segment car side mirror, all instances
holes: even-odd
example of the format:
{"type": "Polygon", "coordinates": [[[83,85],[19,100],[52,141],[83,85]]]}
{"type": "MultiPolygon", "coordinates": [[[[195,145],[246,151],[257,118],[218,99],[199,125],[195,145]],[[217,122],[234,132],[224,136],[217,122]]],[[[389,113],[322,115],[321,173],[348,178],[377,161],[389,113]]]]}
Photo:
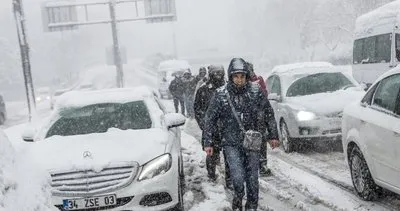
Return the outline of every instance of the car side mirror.
{"type": "Polygon", "coordinates": [[[273,101],[281,102],[281,96],[280,96],[276,93],[272,93],[268,94],[268,100],[273,101]]]}
{"type": "Polygon", "coordinates": [[[178,113],[169,113],[164,116],[165,118],[165,122],[168,129],[181,126],[185,124],[186,119],[182,114],[178,113]]]}
{"type": "Polygon", "coordinates": [[[33,142],[34,140],[34,136],[35,138],[36,131],[33,127],[27,126],[25,126],[27,127],[23,130],[21,135],[23,140],[26,142],[33,142]]]}

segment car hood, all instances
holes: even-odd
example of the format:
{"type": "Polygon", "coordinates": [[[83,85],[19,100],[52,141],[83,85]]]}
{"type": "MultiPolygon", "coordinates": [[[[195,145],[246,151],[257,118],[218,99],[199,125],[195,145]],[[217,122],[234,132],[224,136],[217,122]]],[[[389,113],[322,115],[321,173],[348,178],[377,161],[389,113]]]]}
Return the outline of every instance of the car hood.
{"type": "Polygon", "coordinates": [[[49,170],[68,170],[93,169],[100,170],[110,165],[123,162],[137,162],[141,165],[158,156],[166,152],[168,132],[164,130],[157,128],[142,130],[121,130],[113,128],[104,133],[70,136],[55,136],[33,143],[32,147],[28,150],[28,156],[40,165],[49,170]]]}
{"type": "Polygon", "coordinates": [[[287,104],[296,110],[302,110],[314,112],[318,115],[334,115],[343,112],[344,107],[350,103],[361,99],[365,92],[357,88],[350,88],[346,90],[341,90],[333,92],[327,93],[322,93],[304,96],[296,97],[291,97],[287,98],[287,104]]]}

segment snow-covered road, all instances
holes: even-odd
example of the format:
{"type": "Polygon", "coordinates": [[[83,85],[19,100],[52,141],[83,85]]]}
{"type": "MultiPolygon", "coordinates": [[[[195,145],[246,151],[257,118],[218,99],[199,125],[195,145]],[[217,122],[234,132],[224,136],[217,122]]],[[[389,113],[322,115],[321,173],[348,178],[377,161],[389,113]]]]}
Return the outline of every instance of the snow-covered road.
{"type": "MultiPolygon", "coordinates": [[[[268,153],[269,167],[272,169],[273,175],[265,178],[260,178],[260,193],[259,210],[367,210],[400,210],[400,196],[389,193],[382,198],[375,202],[366,202],[357,197],[353,191],[350,175],[342,153],[329,150],[322,153],[309,150],[287,154],[280,149],[274,150],[269,149],[268,153]]],[[[205,153],[201,150],[200,137],[201,132],[195,121],[188,119],[184,129],[184,133],[182,141],[185,149],[184,151],[185,168],[187,185],[185,196],[185,206],[189,211],[206,210],[229,210],[230,204],[230,198],[224,188],[223,169],[222,165],[218,168],[220,177],[216,183],[208,181],[205,166],[205,153]]],[[[172,102],[168,101],[163,101],[172,112],[172,102]]]]}

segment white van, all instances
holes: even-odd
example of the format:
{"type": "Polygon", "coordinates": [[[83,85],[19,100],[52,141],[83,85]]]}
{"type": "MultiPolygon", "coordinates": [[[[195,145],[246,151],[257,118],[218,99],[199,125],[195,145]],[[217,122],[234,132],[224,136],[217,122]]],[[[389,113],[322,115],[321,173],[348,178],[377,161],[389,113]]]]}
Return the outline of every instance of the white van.
{"type": "Polygon", "coordinates": [[[158,73],[158,88],[161,98],[165,98],[168,99],[172,98],[172,97],[168,89],[169,86],[171,82],[174,78],[175,74],[182,75],[185,70],[190,69],[191,69],[191,67],[187,61],[183,60],[166,60],[168,61],[164,61],[159,64],[158,73]]]}
{"type": "Polygon", "coordinates": [[[356,80],[362,83],[369,84],[373,83],[377,78],[385,72],[394,67],[399,63],[400,59],[400,0],[398,0],[391,3],[387,4],[361,16],[356,20],[355,37],[353,47],[353,63],[352,67],[353,71],[353,75],[356,80]]]}

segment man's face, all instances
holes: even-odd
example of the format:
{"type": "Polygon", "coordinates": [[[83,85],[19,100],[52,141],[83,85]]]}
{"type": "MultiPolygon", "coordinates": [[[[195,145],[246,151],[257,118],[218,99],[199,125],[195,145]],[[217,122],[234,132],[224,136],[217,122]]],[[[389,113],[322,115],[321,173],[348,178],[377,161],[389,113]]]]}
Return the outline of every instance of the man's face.
{"type": "Polygon", "coordinates": [[[246,84],[247,80],[246,79],[246,75],[243,73],[236,73],[232,75],[232,79],[234,84],[238,87],[242,87],[246,84]]]}

